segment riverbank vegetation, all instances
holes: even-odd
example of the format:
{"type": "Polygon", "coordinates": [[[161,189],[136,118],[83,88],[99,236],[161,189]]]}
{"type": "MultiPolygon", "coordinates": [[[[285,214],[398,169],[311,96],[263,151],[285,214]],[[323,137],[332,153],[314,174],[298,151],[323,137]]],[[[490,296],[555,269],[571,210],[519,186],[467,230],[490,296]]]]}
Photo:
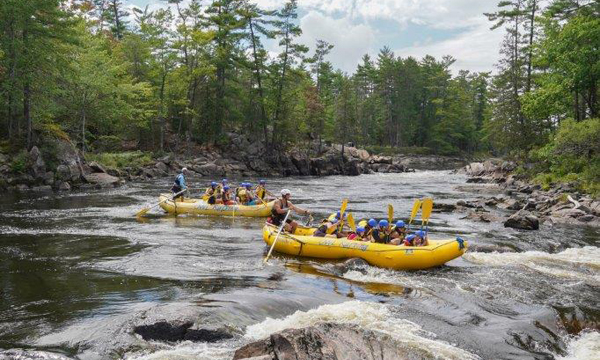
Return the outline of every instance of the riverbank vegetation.
{"type": "Polygon", "coordinates": [[[225,145],[227,132],[244,133],[267,144],[267,149],[282,150],[300,143],[329,141],[354,144],[391,153],[405,150],[446,155],[484,153],[510,156],[536,164],[534,172],[542,182],[576,179],[589,188],[597,187],[600,56],[600,5],[595,1],[554,0],[543,4],[538,0],[502,1],[489,17],[492,30],[507,32],[495,72],[451,71],[452,54],[439,59],[429,56],[417,59],[382,48],[376,56],[365,55],[351,75],[334,68],[327,56],[335,45],[319,39],[310,49],[297,41],[302,30],[298,25],[297,1],[289,1],[277,9],[264,10],[248,0],[192,1],[171,0],[162,10],[130,9],[120,0],[7,0],[0,2],[0,135],[15,153],[38,144],[49,126],[68,135],[84,153],[119,151],[132,148],[156,152],[178,151],[183,142],[225,145]],[[277,52],[267,51],[267,44],[278,43],[277,52]]]}

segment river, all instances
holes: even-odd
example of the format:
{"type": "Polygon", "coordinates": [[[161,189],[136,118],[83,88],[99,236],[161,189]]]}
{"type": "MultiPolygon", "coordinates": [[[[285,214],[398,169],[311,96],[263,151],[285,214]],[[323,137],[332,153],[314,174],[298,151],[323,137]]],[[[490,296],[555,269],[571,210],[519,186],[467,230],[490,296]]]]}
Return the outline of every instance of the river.
{"type": "MultiPolygon", "coordinates": [[[[156,201],[159,192],[169,188],[171,178],[151,182],[135,183],[113,190],[51,194],[4,194],[0,200],[0,358],[39,359],[229,359],[237,347],[286,328],[301,327],[327,321],[352,324],[386,334],[417,359],[600,359],[600,231],[592,228],[542,225],[541,230],[529,232],[503,228],[501,223],[479,223],[466,220],[461,213],[433,214],[430,225],[432,238],[465,237],[474,248],[441,268],[414,272],[392,271],[371,267],[365,271],[353,270],[337,276],[332,262],[276,255],[264,266],[265,247],[260,230],[264,219],[167,216],[156,210],[142,222],[132,215],[145,205],[156,201]],[[210,344],[185,342],[170,344],[143,340],[132,333],[133,326],[161,321],[193,321],[198,328],[224,328],[236,335],[232,339],[210,344]],[[477,252],[477,246],[514,252],[477,252]]],[[[399,218],[408,219],[414,198],[432,195],[435,201],[455,203],[459,199],[469,200],[499,191],[486,184],[465,184],[465,177],[441,170],[412,173],[363,175],[355,177],[295,178],[268,179],[268,189],[290,188],[295,203],[322,216],[338,209],[344,196],[350,198],[349,209],[356,217],[386,218],[386,205],[391,202],[399,218]]],[[[204,185],[207,179],[189,179],[192,184],[204,185]]]]}

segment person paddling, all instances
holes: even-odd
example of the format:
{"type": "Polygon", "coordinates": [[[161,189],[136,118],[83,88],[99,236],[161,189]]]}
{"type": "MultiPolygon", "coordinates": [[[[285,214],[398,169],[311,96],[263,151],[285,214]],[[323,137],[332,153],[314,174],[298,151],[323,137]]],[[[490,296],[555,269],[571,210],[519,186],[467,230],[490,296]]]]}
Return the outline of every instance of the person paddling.
{"type": "Polygon", "coordinates": [[[269,195],[273,197],[276,197],[270,193],[266,188],[266,181],[264,180],[259,180],[259,183],[254,191],[257,197],[263,200],[265,200],[266,196],[269,195]]]}
{"type": "Polygon", "coordinates": [[[208,198],[207,201],[208,204],[214,204],[216,203],[217,193],[217,188],[218,184],[217,183],[213,181],[207,189],[206,189],[205,194],[208,198]]]}
{"type": "MultiPolygon", "coordinates": [[[[300,208],[292,204],[290,200],[291,196],[291,191],[287,189],[281,189],[281,198],[277,199],[274,203],[271,213],[270,222],[276,226],[280,226],[286,217],[287,211],[293,211],[299,214],[310,215],[310,211],[300,208]]],[[[284,226],[284,230],[288,232],[293,234],[298,226],[297,222],[292,220],[288,218],[284,226]]]]}
{"type": "Polygon", "coordinates": [[[187,188],[185,180],[185,176],[188,172],[187,168],[183,167],[181,171],[177,176],[171,189],[171,191],[175,194],[179,194],[173,197],[173,199],[175,200],[180,197],[182,202],[183,200],[183,193],[179,193],[186,189],[187,191],[187,188]]]}
{"type": "Polygon", "coordinates": [[[374,229],[372,233],[373,241],[376,243],[385,243],[383,244],[389,243],[390,239],[391,227],[389,226],[389,222],[386,220],[380,220],[378,224],[378,227],[374,229]]]}
{"type": "Polygon", "coordinates": [[[401,220],[400,220],[396,222],[395,226],[392,231],[390,244],[396,245],[400,245],[403,244],[407,231],[405,223],[401,220]]]}

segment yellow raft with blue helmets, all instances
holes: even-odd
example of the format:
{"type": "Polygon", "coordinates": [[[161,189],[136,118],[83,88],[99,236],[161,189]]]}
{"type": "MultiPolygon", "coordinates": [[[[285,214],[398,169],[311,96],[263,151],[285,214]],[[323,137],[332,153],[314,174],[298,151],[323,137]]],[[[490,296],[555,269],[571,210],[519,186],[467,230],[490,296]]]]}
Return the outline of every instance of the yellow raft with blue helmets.
{"type": "Polygon", "coordinates": [[[232,216],[255,217],[268,217],[271,213],[274,201],[263,203],[256,205],[230,205],[216,204],[212,205],[201,199],[184,198],[184,200],[178,199],[175,201],[170,199],[172,194],[161,194],[159,198],[161,208],[166,212],[170,214],[208,215],[219,216],[232,216]]]}
{"type": "MultiPolygon", "coordinates": [[[[295,233],[291,234],[282,231],[277,240],[274,250],[278,252],[290,255],[326,259],[337,259],[360,258],[375,266],[397,270],[420,270],[440,266],[451,260],[462,256],[467,249],[468,243],[461,238],[442,240],[428,240],[428,245],[417,247],[366,242],[351,240],[344,238],[339,239],[334,236],[316,237],[312,235],[316,229],[299,226],[295,233]]],[[[263,239],[270,247],[273,243],[279,228],[271,224],[263,226],[263,239]]]]}

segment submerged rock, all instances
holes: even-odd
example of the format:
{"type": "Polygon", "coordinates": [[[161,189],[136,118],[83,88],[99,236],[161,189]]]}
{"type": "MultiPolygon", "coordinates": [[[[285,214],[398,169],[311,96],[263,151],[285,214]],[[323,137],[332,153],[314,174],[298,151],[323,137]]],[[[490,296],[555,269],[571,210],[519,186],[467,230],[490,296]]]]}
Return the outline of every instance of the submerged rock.
{"type": "Polygon", "coordinates": [[[387,335],[379,334],[350,325],[326,323],[301,329],[289,329],[273,334],[266,339],[251,343],[238,349],[234,355],[233,360],[249,359],[258,360],[292,359],[299,360],[322,359],[373,360],[377,359],[398,360],[411,359],[415,357],[404,351],[387,335]]]}
{"type": "Polygon", "coordinates": [[[343,275],[345,273],[350,270],[357,270],[366,273],[366,269],[370,266],[364,259],[360,258],[351,258],[339,264],[334,265],[334,273],[339,276],[343,275]]]}
{"type": "Polygon", "coordinates": [[[188,322],[178,325],[174,325],[163,321],[148,325],[142,325],[134,327],[134,333],[138,334],[145,340],[152,340],[173,342],[182,341],[205,342],[214,342],[226,339],[232,338],[232,335],[222,330],[200,329],[190,329],[194,323],[188,322]]]}

